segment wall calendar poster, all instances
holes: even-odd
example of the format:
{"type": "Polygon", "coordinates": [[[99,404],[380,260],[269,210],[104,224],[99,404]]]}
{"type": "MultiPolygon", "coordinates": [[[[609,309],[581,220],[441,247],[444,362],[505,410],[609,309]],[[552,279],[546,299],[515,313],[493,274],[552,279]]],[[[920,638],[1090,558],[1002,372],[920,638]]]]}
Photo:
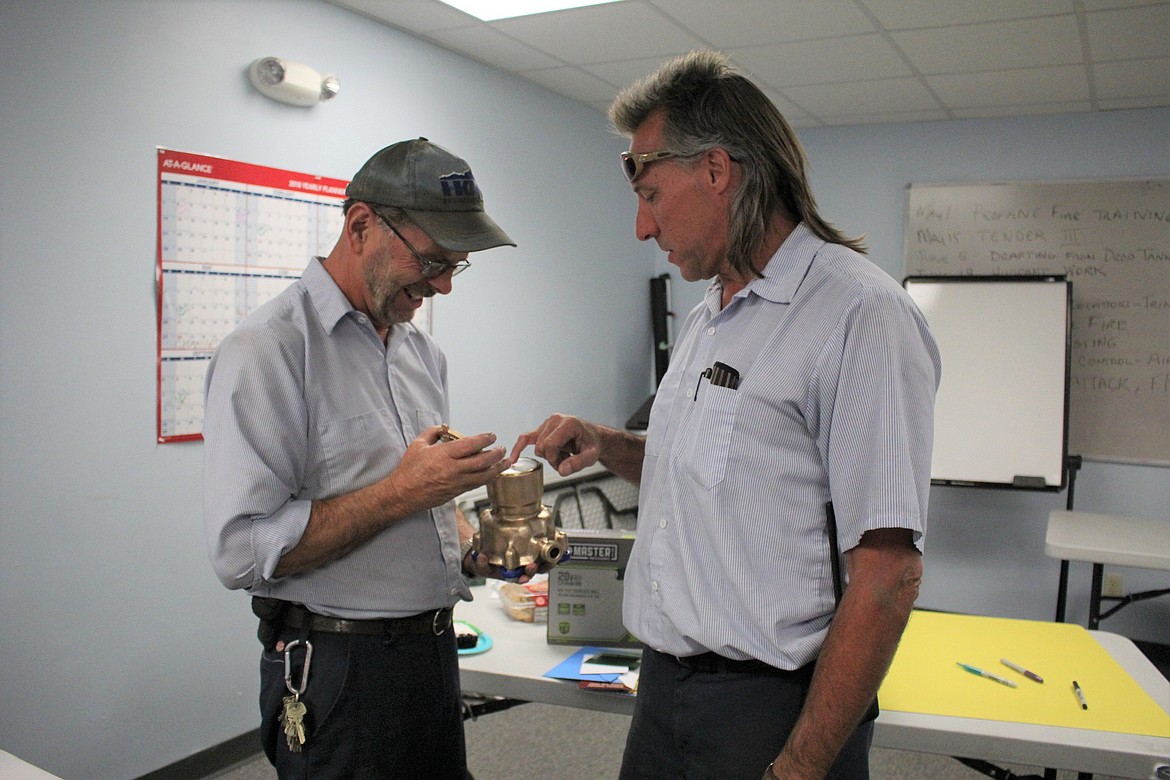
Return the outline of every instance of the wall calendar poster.
{"type": "Polygon", "coordinates": [[[246,316],[298,279],[312,256],[327,256],[341,232],[343,203],[347,181],[259,166],[231,160],[158,148],[157,282],[158,300],[158,441],[162,443],[201,439],[204,375],[216,346],[246,316]]]}

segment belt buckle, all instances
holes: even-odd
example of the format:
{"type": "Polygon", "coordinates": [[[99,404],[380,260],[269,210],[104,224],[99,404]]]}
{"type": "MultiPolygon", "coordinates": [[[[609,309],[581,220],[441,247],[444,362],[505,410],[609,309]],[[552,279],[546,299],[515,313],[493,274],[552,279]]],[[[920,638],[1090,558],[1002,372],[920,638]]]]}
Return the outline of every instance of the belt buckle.
{"type": "Polygon", "coordinates": [[[446,610],[441,609],[435,611],[432,620],[432,625],[431,627],[433,635],[438,636],[442,635],[450,626],[452,622],[452,618],[451,613],[446,610]],[[440,626],[440,618],[446,611],[446,620],[444,625],[440,626]]]}

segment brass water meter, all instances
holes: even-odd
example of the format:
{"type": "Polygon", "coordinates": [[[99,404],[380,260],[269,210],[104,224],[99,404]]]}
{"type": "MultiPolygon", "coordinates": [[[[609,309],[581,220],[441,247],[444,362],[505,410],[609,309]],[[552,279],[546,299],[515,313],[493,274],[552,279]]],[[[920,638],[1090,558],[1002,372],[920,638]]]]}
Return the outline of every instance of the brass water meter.
{"type": "Polygon", "coordinates": [[[474,536],[473,546],[480,556],[487,556],[489,563],[501,567],[503,576],[509,578],[518,577],[527,563],[556,564],[567,557],[568,546],[565,534],[556,527],[549,507],[543,505],[543,471],[539,462],[530,458],[519,458],[515,464],[486,485],[491,508],[480,511],[479,530],[474,536]]]}

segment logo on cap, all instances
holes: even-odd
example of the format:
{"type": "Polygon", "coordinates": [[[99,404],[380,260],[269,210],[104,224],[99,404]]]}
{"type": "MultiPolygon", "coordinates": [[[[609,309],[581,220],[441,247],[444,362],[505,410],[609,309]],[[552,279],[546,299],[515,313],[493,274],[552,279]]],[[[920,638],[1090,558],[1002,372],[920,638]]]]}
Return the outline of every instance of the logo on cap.
{"type": "Polygon", "coordinates": [[[439,181],[444,198],[456,198],[460,199],[467,198],[475,199],[480,197],[470,169],[462,172],[454,172],[440,177],[439,181]]]}

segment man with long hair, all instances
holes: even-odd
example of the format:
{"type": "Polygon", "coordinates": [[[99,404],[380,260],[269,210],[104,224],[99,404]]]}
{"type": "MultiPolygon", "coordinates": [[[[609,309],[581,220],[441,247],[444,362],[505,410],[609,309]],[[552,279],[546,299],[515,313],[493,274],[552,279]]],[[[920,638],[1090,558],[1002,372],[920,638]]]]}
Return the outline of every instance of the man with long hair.
{"type": "Polygon", "coordinates": [[[845,237],[819,215],[805,173],[805,156],[789,124],[762,91],[715,52],[699,51],[672,61],[619,95],[610,109],[611,122],[631,143],[621,163],[637,199],[637,238],[656,241],[686,281],[711,280],[705,297],[684,322],[654,402],[646,438],[558,413],[518,439],[512,458],[530,444],[564,476],[597,461],[641,487],[637,537],[624,583],[624,623],[645,645],[636,705],[620,778],[866,778],[876,695],[908,619],[920,584],[933,434],[933,405],[941,370],[938,352],[923,317],[899,285],[864,256],[862,241],[845,237]],[[843,551],[846,575],[838,576],[837,550],[843,551]]]}

